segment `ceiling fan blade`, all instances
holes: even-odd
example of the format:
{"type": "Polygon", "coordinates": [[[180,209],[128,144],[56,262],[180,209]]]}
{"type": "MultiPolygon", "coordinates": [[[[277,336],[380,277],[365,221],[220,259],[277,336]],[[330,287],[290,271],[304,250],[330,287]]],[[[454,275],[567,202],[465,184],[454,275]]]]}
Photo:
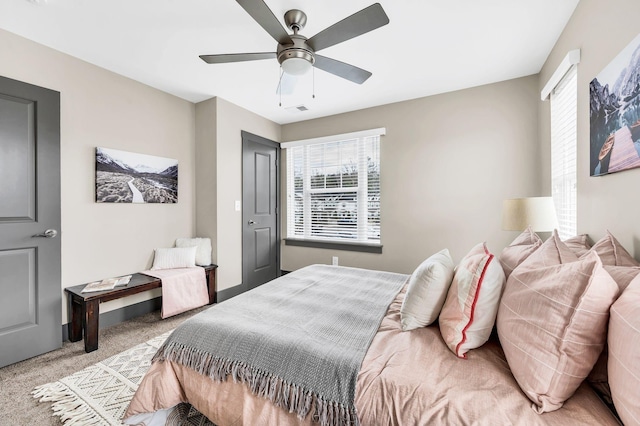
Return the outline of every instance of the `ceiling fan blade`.
{"type": "Polygon", "coordinates": [[[278,85],[276,93],[278,94],[289,95],[293,93],[297,83],[298,79],[294,76],[287,73],[282,73],[280,81],[278,85]]]}
{"type": "Polygon", "coordinates": [[[210,64],[222,63],[239,62],[250,61],[254,60],[269,59],[276,58],[276,52],[265,52],[263,53],[249,53],[227,54],[199,55],[199,57],[204,61],[210,64]]]}
{"type": "Polygon", "coordinates": [[[292,40],[279,21],[263,0],[236,0],[245,11],[260,25],[279,43],[284,44],[293,44],[292,40]]]}
{"type": "Polygon", "coordinates": [[[372,74],[371,72],[343,62],[316,54],[314,66],[325,71],[358,84],[361,84],[367,80],[372,74]]]}
{"type": "Polygon", "coordinates": [[[307,43],[314,51],[318,51],[366,33],[389,23],[389,19],[379,2],[372,5],[340,21],[308,39],[307,43]]]}

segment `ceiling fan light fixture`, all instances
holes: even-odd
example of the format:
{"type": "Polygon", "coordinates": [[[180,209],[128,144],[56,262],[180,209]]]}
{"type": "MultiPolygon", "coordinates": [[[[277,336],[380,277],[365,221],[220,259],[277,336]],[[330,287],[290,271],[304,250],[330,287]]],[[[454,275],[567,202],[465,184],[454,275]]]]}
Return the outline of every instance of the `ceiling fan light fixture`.
{"type": "Polygon", "coordinates": [[[306,38],[299,35],[291,35],[293,44],[289,45],[279,45],[277,54],[277,58],[282,67],[283,71],[288,74],[297,76],[305,74],[311,70],[315,61],[315,58],[312,50],[310,50],[306,44],[306,38]]]}
{"type": "Polygon", "coordinates": [[[312,63],[306,59],[297,57],[292,57],[284,60],[281,65],[284,72],[290,75],[298,76],[303,75],[309,72],[312,67],[312,63]]]}

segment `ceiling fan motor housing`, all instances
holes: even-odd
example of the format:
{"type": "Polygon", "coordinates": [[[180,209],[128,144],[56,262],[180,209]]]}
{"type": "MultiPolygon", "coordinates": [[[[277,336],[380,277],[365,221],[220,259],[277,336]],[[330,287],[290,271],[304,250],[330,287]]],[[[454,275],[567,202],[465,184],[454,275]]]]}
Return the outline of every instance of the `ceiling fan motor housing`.
{"type": "Polygon", "coordinates": [[[282,65],[283,62],[288,59],[295,58],[306,60],[312,65],[315,63],[314,52],[306,43],[307,38],[298,34],[290,35],[293,44],[284,44],[286,45],[279,44],[277,50],[277,56],[278,62],[282,65]]]}
{"type": "Polygon", "coordinates": [[[292,30],[294,34],[289,36],[293,44],[278,44],[277,53],[278,62],[282,65],[286,60],[293,60],[288,63],[289,66],[283,66],[284,69],[291,74],[303,74],[315,63],[314,51],[306,44],[307,38],[297,33],[303,29],[306,24],[307,18],[305,13],[297,9],[293,9],[286,12],[284,16],[285,22],[288,28],[292,30]],[[300,61],[306,61],[309,65],[300,61]]]}

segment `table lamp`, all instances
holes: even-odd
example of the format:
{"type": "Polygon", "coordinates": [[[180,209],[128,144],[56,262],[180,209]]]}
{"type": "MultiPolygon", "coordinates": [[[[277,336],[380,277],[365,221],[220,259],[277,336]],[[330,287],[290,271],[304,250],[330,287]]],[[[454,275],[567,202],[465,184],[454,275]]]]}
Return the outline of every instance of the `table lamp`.
{"type": "Polygon", "coordinates": [[[502,230],[523,231],[530,225],[534,232],[551,232],[559,227],[554,203],[552,197],[531,197],[527,198],[508,199],[503,202],[502,230]]]}

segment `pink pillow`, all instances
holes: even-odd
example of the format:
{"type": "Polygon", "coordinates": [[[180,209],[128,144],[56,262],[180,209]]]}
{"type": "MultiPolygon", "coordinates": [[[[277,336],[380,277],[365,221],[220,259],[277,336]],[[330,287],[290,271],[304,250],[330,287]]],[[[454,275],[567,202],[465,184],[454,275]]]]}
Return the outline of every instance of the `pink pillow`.
{"type": "Polygon", "coordinates": [[[609,326],[608,346],[610,355],[608,360],[609,382],[613,401],[617,412],[625,425],[640,424],[640,399],[639,395],[640,383],[640,337],[640,276],[637,276],[631,283],[611,308],[611,314],[609,326]]]}
{"type": "Polygon", "coordinates": [[[640,266],[640,263],[635,260],[607,229],[605,236],[593,245],[590,251],[594,251],[598,253],[604,265],[617,266],[640,266]]]}
{"type": "Polygon", "coordinates": [[[568,247],[579,257],[585,254],[591,247],[590,243],[588,241],[588,234],[581,234],[567,239],[563,241],[567,247],[568,247]]]}
{"type": "MultiPolygon", "coordinates": [[[[608,351],[606,345],[605,347],[591,372],[588,377],[589,382],[598,392],[603,399],[609,403],[612,403],[611,393],[608,381],[608,371],[607,367],[608,359],[608,351]]],[[[625,290],[633,279],[640,274],[640,266],[615,266],[605,265],[604,268],[611,276],[618,285],[620,295],[625,290]]]]}
{"type": "Polygon", "coordinates": [[[555,231],[553,235],[515,270],[510,276],[500,303],[497,320],[498,334],[509,365],[513,374],[524,393],[534,402],[534,409],[539,413],[557,410],[576,390],[592,369],[605,343],[609,309],[618,294],[618,286],[604,269],[596,252],[588,253],[580,259],[562,242],[555,231]]]}
{"type": "Polygon", "coordinates": [[[505,282],[504,273],[499,263],[489,251],[484,243],[480,243],[473,248],[461,261],[456,270],[439,318],[440,329],[444,340],[448,346],[458,357],[466,358],[465,354],[470,350],[481,346],[488,340],[495,322],[499,300],[505,282]]]}
{"type": "Polygon", "coordinates": [[[615,280],[619,287],[620,293],[624,291],[635,277],[640,274],[640,266],[610,266],[605,264],[604,268],[611,276],[615,280]]]}
{"type": "Polygon", "coordinates": [[[499,257],[499,260],[503,268],[506,279],[516,267],[538,248],[542,245],[542,241],[529,225],[526,230],[521,233],[510,245],[504,248],[499,257]]]}

